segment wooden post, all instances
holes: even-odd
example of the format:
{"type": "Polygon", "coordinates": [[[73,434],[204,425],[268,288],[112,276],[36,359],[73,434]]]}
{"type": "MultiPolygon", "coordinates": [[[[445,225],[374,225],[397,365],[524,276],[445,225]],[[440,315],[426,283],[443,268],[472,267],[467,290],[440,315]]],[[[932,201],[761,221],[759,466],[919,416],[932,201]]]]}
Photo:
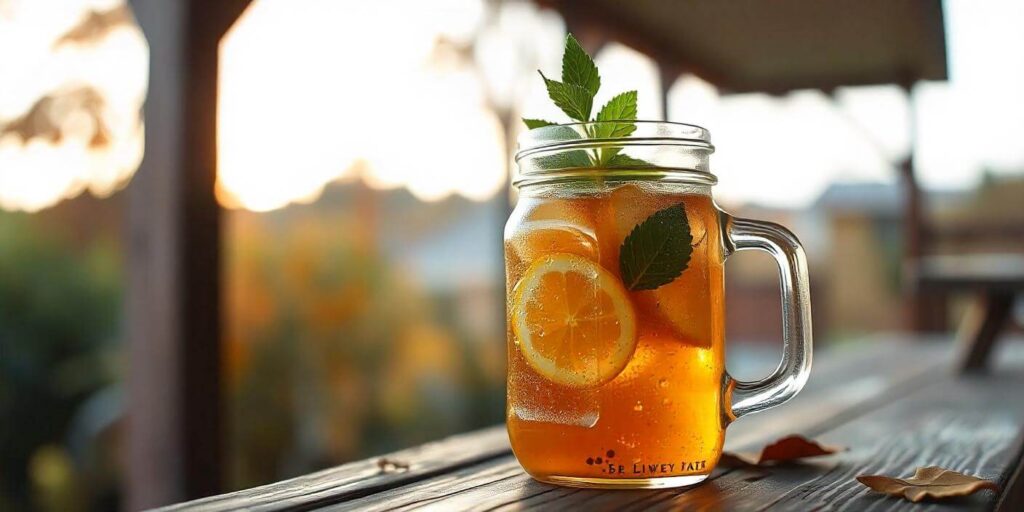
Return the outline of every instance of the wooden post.
{"type": "Polygon", "coordinates": [[[938,294],[923,294],[917,282],[917,270],[929,244],[929,224],[925,215],[925,203],[922,191],[915,172],[915,154],[917,145],[916,114],[916,104],[912,91],[912,85],[909,81],[903,87],[908,103],[909,150],[907,155],[899,165],[900,179],[903,191],[903,229],[904,235],[903,268],[910,278],[904,280],[909,290],[909,318],[910,328],[916,332],[929,332],[944,331],[946,327],[946,296],[938,294]]]}
{"type": "Polygon", "coordinates": [[[681,73],[679,72],[678,67],[670,63],[660,60],[656,61],[659,77],[660,97],[662,109],[662,120],[669,121],[669,96],[670,90],[681,73]]]}
{"type": "Polygon", "coordinates": [[[218,44],[222,35],[245,8],[249,0],[131,0],[132,9],[148,41],[150,52],[149,89],[144,111],[146,133],[144,162],[128,190],[128,279],[126,303],[126,329],[129,346],[126,509],[136,510],[222,492],[223,460],[220,343],[220,209],[213,194],[216,174],[216,128],[218,44]]]}

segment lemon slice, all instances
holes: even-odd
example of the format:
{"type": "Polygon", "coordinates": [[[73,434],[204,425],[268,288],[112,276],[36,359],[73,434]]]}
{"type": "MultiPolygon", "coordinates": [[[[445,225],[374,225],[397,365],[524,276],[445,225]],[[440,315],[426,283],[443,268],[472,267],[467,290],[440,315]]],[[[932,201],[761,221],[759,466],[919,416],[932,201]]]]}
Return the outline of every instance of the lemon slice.
{"type": "Polygon", "coordinates": [[[531,367],[542,376],[556,383],[572,387],[593,387],[611,381],[626,367],[636,347],[636,320],[627,292],[615,276],[592,261],[573,254],[556,253],[542,256],[531,264],[515,289],[512,313],[513,330],[522,354],[531,367]]]}
{"type": "Polygon", "coordinates": [[[585,229],[575,225],[553,220],[542,220],[525,222],[516,237],[515,245],[517,256],[524,261],[532,261],[544,255],[552,253],[569,253],[594,260],[598,259],[598,251],[597,242],[592,234],[588,233],[585,229]]]}

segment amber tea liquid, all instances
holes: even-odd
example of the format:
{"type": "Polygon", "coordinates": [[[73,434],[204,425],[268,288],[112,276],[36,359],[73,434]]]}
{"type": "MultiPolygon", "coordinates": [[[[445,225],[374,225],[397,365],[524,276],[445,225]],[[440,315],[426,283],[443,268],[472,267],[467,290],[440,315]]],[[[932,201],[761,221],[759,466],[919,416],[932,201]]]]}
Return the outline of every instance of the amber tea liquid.
{"type": "MultiPolygon", "coordinates": [[[[693,240],[689,264],[677,280],[653,290],[622,291],[632,313],[631,324],[601,319],[604,331],[635,328],[635,344],[625,357],[609,349],[600,361],[608,361],[600,379],[574,378],[573,361],[555,359],[553,365],[539,367],[511,326],[508,341],[507,425],[514,454],[525,469],[538,480],[564,484],[634,487],[673,486],[698,482],[708,475],[721,454],[725,425],[722,401],[724,364],[724,258],[717,212],[707,189],[666,186],[636,181],[620,185],[604,184],[586,192],[577,186],[554,187],[523,194],[504,234],[510,327],[527,307],[539,314],[591,300],[605,307],[619,295],[588,297],[592,289],[583,281],[572,283],[573,277],[527,276],[542,261],[579,262],[580,257],[602,268],[600,275],[619,277],[619,248],[632,229],[653,213],[675,204],[684,205],[693,240]],[[532,283],[563,278],[566,292],[538,296],[531,304],[514,307],[525,277],[532,283]]],[[[585,350],[590,338],[582,334],[571,340],[576,351],[585,350]]]]}

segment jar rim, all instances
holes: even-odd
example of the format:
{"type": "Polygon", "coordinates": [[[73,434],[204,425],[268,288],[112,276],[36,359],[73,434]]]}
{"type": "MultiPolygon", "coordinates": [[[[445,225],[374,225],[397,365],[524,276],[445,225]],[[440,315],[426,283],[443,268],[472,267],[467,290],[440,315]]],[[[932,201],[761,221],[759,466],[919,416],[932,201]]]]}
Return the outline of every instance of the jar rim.
{"type": "Polygon", "coordinates": [[[698,125],[674,122],[642,120],[610,120],[602,121],[559,124],[534,128],[520,135],[515,156],[516,167],[513,182],[516,187],[584,176],[593,176],[596,171],[603,177],[629,180],[652,179],[710,185],[717,183],[717,178],[709,171],[708,156],[715,151],[708,130],[698,125]],[[606,151],[612,151],[610,159],[605,159],[606,151]],[[616,132],[625,134],[612,137],[616,132]]]}
{"type": "Polygon", "coordinates": [[[596,142],[629,144],[635,142],[657,143],[662,142],[688,145],[704,149],[710,153],[714,151],[709,130],[698,125],[678,122],[646,120],[610,120],[606,121],[579,122],[558,124],[530,129],[518,136],[518,147],[515,156],[516,161],[532,151],[560,147],[569,147],[589,145],[596,142]],[[579,130],[587,132],[590,127],[613,125],[621,125],[626,123],[633,124],[636,128],[631,134],[621,137],[597,138],[582,138],[572,139],[566,138],[566,127],[579,134],[579,130]]]}

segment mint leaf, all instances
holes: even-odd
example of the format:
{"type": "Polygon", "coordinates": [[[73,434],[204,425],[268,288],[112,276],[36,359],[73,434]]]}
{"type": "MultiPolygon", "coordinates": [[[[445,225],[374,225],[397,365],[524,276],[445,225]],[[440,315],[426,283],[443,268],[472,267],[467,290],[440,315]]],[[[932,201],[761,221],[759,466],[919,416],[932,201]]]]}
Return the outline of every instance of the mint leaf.
{"type": "MultiPolygon", "coordinates": [[[[615,96],[604,105],[597,115],[596,121],[635,121],[637,116],[637,90],[625,92],[615,96]]],[[[635,123],[604,123],[595,125],[595,138],[620,138],[632,134],[636,128],[635,123]]]]}
{"type": "Polygon", "coordinates": [[[572,35],[567,34],[562,63],[562,81],[567,84],[575,85],[587,90],[592,98],[596,94],[600,86],[600,77],[596,64],[572,35]]]}
{"type": "Polygon", "coordinates": [[[611,157],[604,165],[608,168],[650,168],[655,167],[653,164],[644,160],[635,158],[625,154],[619,153],[611,157]]]}
{"type": "Polygon", "coordinates": [[[563,151],[552,155],[539,157],[536,158],[535,165],[544,170],[580,169],[593,167],[593,162],[585,151],[581,150],[573,150],[569,151],[563,151]]]}
{"type": "Polygon", "coordinates": [[[593,101],[593,95],[586,89],[577,85],[564,83],[549,79],[540,72],[541,75],[545,82],[549,96],[556,105],[571,118],[578,121],[584,122],[588,121],[591,113],[593,101]]]}
{"type": "Polygon", "coordinates": [[[533,129],[548,126],[556,125],[557,123],[552,122],[544,120],[538,119],[522,118],[523,121],[529,129],[533,129]]]}
{"type": "MultiPolygon", "coordinates": [[[[627,137],[637,129],[635,123],[617,123],[611,121],[631,121],[637,118],[637,92],[634,90],[625,92],[615,96],[604,105],[597,115],[596,120],[601,123],[594,125],[593,134],[594,138],[618,138],[627,137]]],[[[598,161],[598,165],[610,165],[615,156],[621,151],[621,147],[600,148],[598,161]]]]}
{"type": "MultiPolygon", "coordinates": [[[[605,104],[597,114],[595,124],[590,124],[594,98],[601,85],[601,78],[595,62],[570,33],[566,38],[562,64],[561,82],[550,79],[538,70],[544,82],[549,96],[558,107],[573,120],[585,124],[579,125],[580,133],[568,126],[570,138],[563,138],[561,133],[551,133],[555,140],[570,140],[584,137],[598,139],[612,139],[628,137],[636,131],[637,105],[637,91],[628,91],[615,96],[605,104]]],[[[581,168],[649,168],[657,167],[649,162],[620,154],[623,149],[610,140],[606,147],[598,147],[588,150],[565,151],[560,154],[536,158],[532,163],[542,169],[581,168]]],[[[546,120],[523,118],[524,123],[531,129],[548,126],[556,124],[546,120]]]]}
{"type": "Polygon", "coordinates": [[[623,282],[629,290],[653,290],[678,278],[687,267],[692,251],[692,237],[684,204],[680,203],[658,211],[637,225],[625,239],[620,249],[620,272],[623,282]]]}
{"type": "MultiPolygon", "coordinates": [[[[585,168],[593,167],[593,162],[585,150],[572,150],[570,151],[557,151],[551,155],[537,157],[534,164],[541,169],[549,170],[585,168]]],[[[555,125],[548,134],[552,140],[559,141],[578,140],[582,138],[581,134],[571,127],[567,126],[555,125]]]]}

